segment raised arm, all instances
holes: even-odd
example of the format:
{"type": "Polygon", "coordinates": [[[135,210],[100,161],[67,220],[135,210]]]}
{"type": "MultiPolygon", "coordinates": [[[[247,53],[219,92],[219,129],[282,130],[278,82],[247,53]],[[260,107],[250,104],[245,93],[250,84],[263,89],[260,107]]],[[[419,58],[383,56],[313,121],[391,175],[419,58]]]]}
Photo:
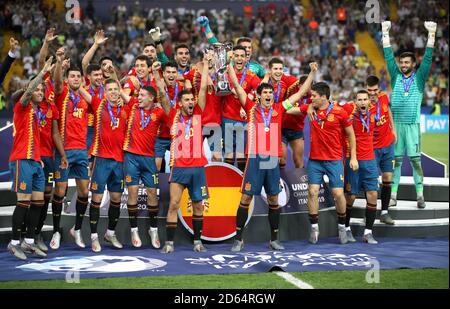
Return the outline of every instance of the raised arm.
{"type": "Polygon", "coordinates": [[[157,27],[149,30],[149,33],[153,40],[156,48],[157,54],[157,58],[161,63],[161,65],[165,65],[169,60],[166,54],[165,54],[161,39],[161,34],[160,29],[161,28],[157,27]]]}
{"type": "Polygon", "coordinates": [[[38,86],[42,81],[44,74],[48,72],[52,69],[52,64],[53,57],[50,57],[46,62],[43,69],[41,71],[29,84],[22,97],[21,98],[20,103],[22,106],[26,106],[29,102],[31,98],[32,94],[36,89],[38,86]]]}
{"type": "Polygon", "coordinates": [[[13,38],[11,37],[9,43],[10,41],[10,49],[5,59],[0,65],[0,83],[1,85],[3,81],[11,66],[15,59],[15,52],[18,48],[19,46],[19,42],[13,38]]]}
{"type": "Polygon", "coordinates": [[[155,61],[152,65],[152,70],[154,75],[155,81],[159,95],[160,102],[164,111],[166,115],[169,115],[171,107],[170,104],[167,94],[167,93],[164,80],[161,78],[160,74],[161,64],[159,61],[155,61]]]}
{"type": "Polygon", "coordinates": [[[242,106],[245,106],[247,98],[247,94],[240,84],[237,77],[233,66],[231,62],[228,65],[228,74],[232,83],[233,86],[236,92],[236,94],[242,106]]]}
{"type": "Polygon", "coordinates": [[[384,21],[381,23],[382,29],[382,46],[383,44],[384,55],[388,71],[390,75],[392,84],[395,81],[396,77],[400,72],[396,64],[394,55],[390,42],[389,31],[391,27],[391,22],[389,21],[384,21]]]}
{"type": "Polygon", "coordinates": [[[315,62],[313,62],[309,64],[310,68],[310,73],[309,73],[307,78],[298,91],[292,95],[287,99],[291,104],[293,104],[298,101],[307,94],[309,90],[311,87],[314,77],[315,73],[318,69],[318,64],[315,62]]]}
{"type": "MultiPolygon", "coordinates": [[[[63,62],[67,60],[64,59],[64,48],[62,47],[56,51],[56,63],[54,75],[53,77],[54,81],[54,88],[55,96],[57,96],[62,93],[64,88],[63,81],[63,62]]],[[[70,60],[69,58],[69,62],[70,64],[70,60]]]]}
{"type": "Polygon", "coordinates": [[[201,16],[197,18],[197,22],[200,24],[202,32],[206,35],[205,36],[210,44],[218,43],[218,41],[211,29],[210,27],[208,18],[205,16],[201,16]]]}
{"type": "Polygon", "coordinates": [[[79,91],[81,95],[88,104],[91,104],[92,100],[92,95],[82,86],[80,86],[79,91]]]}
{"type": "Polygon", "coordinates": [[[435,35],[437,28],[437,24],[431,21],[427,21],[423,23],[425,27],[428,31],[428,38],[424,56],[423,55],[422,61],[418,69],[416,74],[418,79],[417,85],[422,88],[421,90],[423,91],[426,82],[432,63],[432,58],[435,42],[435,35]]]}
{"type": "Polygon", "coordinates": [[[94,38],[94,43],[85,55],[82,60],[82,65],[83,75],[86,75],[87,66],[88,66],[94,56],[95,52],[96,52],[100,45],[104,44],[108,38],[104,36],[104,31],[102,30],[98,30],[95,35],[94,38]]]}
{"type": "Polygon", "coordinates": [[[214,56],[212,51],[208,49],[208,51],[204,53],[202,69],[201,81],[199,93],[198,102],[199,105],[202,110],[203,111],[206,104],[206,93],[208,85],[209,64],[213,59],[214,56]]]}
{"type": "Polygon", "coordinates": [[[45,64],[45,60],[48,54],[48,48],[52,41],[57,37],[55,34],[55,28],[49,28],[46,33],[43,44],[40,50],[39,55],[39,62],[38,60],[39,69],[41,70],[45,64]]]}

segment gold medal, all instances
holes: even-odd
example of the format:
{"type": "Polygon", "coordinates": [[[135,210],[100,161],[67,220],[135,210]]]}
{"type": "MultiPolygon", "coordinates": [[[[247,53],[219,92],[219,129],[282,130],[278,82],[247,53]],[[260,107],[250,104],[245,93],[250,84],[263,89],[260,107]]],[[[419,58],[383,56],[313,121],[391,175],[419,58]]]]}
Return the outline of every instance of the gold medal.
{"type": "Polygon", "coordinates": [[[46,117],[49,118],[53,117],[52,116],[52,112],[51,109],[48,109],[47,114],[46,112],[46,117]]]}
{"type": "Polygon", "coordinates": [[[42,120],[41,122],[41,126],[45,126],[47,124],[46,120],[42,120]]]}
{"type": "Polygon", "coordinates": [[[189,134],[186,134],[185,136],[185,140],[189,140],[190,138],[189,134]]]}
{"type": "Polygon", "coordinates": [[[410,94],[407,92],[405,92],[404,95],[406,97],[410,94]]]}
{"type": "Polygon", "coordinates": [[[269,127],[265,127],[264,130],[266,133],[270,131],[269,127]]]}

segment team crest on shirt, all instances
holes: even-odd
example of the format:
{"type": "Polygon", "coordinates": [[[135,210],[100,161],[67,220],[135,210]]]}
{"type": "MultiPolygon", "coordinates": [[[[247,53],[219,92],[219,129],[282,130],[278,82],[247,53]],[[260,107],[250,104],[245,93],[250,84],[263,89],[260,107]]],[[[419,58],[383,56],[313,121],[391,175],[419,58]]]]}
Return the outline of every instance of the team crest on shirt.
{"type": "Polygon", "coordinates": [[[97,190],[98,188],[98,186],[96,182],[92,182],[94,183],[91,183],[91,189],[93,190],[97,190]]]}
{"type": "Polygon", "coordinates": [[[121,112],[121,118],[122,118],[126,119],[127,117],[127,115],[125,111],[123,109],[121,112]]]}
{"type": "Polygon", "coordinates": [[[327,117],[327,121],[333,122],[334,120],[334,114],[329,114],[327,117]]]}
{"type": "Polygon", "coordinates": [[[273,110],[272,116],[275,117],[278,115],[277,111],[273,110]]]}
{"type": "Polygon", "coordinates": [[[60,179],[61,177],[61,176],[59,171],[55,171],[55,179],[60,179]]]}
{"type": "Polygon", "coordinates": [[[20,184],[20,190],[26,190],[27,186],[27,185],[23,180],[20,184]]]}
{"type": "Polygon", "coordinates": [[[156,114],[152,113],[151,114],[151,119],[152,121],[156,121],[156,114]]]}
{"type": "Polygon", "coordinates": [[[50,108],[49,108],[46,114],[46,118],[52,118],[52,112],[50,108]]]}
{"type": "Polygon", "coordinates": [[[374,122],[375,120],[375,115],[372,114],[370,118],[370,122],[374,122]]]}
{"type": "Polygon", "coordinates": [[[245,89],[247,85],[247,83],[245,80],[242,85],[242,88],[245,89]]]}
{"type": "Polygon", "coordinates": [[[386,105],[383,106],[383,111],[386,112],[388,111],[388,106],[386,105]]]}
{"type": "Polygon", "coordinates": [[[125,180],[128,184],[129,183],[132,181],[132,177],[130,175],[126,175],[125,180]]]}
{"type": "Polygon", "coordinates": [[[250,191],[251,189],[251,183],[246,183],[245,185],[245,189],[246,191],[250,191]]]}

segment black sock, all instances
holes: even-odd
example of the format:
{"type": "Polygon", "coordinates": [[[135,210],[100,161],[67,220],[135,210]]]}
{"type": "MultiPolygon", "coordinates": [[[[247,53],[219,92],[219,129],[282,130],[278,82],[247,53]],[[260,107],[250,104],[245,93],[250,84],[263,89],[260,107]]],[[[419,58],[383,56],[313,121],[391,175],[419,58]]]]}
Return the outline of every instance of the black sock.
{"type": "Polygon", "coordinates": [[[381,198],[382,210],[388,210],[390,198],[391,196],[391,186],[392,182],[384,182],[382,183],[381,192],[381,198]]]}
{"type": "Polygon", "coordinates": [[[100,215],[100,206],[101,204],[102,203],[98,202],[91,201],[91,204],[89,210],[90,227],[91,233],[97,233],[97,227],[100,215]]]}
{"type": "Polygon", "coordinates": [[[29,207],[26,213],[25,218],[22,224],[21,229],[21,239],[24,239],[26,236],[27,231],[27,227],[29,224],[29,207]]]}
{"type": "Polygon", "coordinates": [[[247,160],[246,158],[239,158],[238,157],[237,162],[238,169],[242,171],[242,172],[246,172],[245,171],[247,160]]]}
{"type": "Polygon", "coordinates": [[[121,203],[120,202],[116,203],[117,202],[110,201],[110,203],[108,213],[108,230],[115,230],[116,226],[120,216],[120,207],[121,203]]]}
{"type": "Polygon", "coordinates": [[[150,221],[150,227],[155,228],[157,227],[157,221],[158,209],[159,211],[158,205],[148,205],[148,210],[150,221]]]}
{"type": "Polygon", "coordinates": [[[166,164],[165,157],[163,157],[161,163],[161,167],[159,172],[161,173],[165,173],[165,168],[166,164]]]}
{"type": "Polygon", "coordinates": [[[274,241],[278,239],[278,235],[280,216],[280,210],[279,205],[270,205],[269,203],[269,211],[268,215],[271,231],[271,241],[274,241]]]}
{"type": "Polygon", "coordinates": [[[366,205],[365,217],[366,215],[366,224],[365,228],[368,229],[372,230],[374,224],[376,213],[376,209],[377,205],[376,204],[372,204],[368,203],[366,205]]]}
{"type": "Polygon", "coordinates": [[[76,210],[75,230],[80,230],[82,226],[82,224],[84,217],[88,204],[88,197],[77,197],[76,206],[76,210]]]}
{"type": "Polygon", "coordinates": [[[248,212],[249,204],[244,204],[240,203],[240,204],[237,211],[236,222],[236,239],[238,240],[242,240],[242,235],[244,230],[245,224],[248,218],[248,212]]]}
{"type": "Polygon", "coordinates": [[[137,204],[132,205],[130,204],[127,205],[128,210],[129,220],[131,228],[136,228],[137,226],[137,213],[138,211],[137,204]]]}
{"type": "Polygon", "coordinates": [[[59,232],[60,228],[60,221],[62,209],[62,202],[64,197],[63,196],[59,196],[55,194],[53,195],[52,206],[53,228],[53,232],[59,232]]]}
{"type": "Polygon", "coordinates": [[[44,204],[42,208],[41,207],[41,211],[38,224],[36,228],[35,233],[37,235],[40,233],[45,222],[45,220],[47,216],[48,207],[51,197],[51,192],[49,193],[45,193],[44,196],[44,204]]]}
{"type": "Polygon", "coordinates": [[[343,225],[345,225],[346,221],[346,213],[344,212],[345,213],[340,213],[337,211],[336,211],[338,219],[338,224],[343,225]]]}
{"type": "Polygon", "coordinates": [[[203,227],[203,214],[201,215],[196,215],[194,214],[192,218],[193,222],[194,238],[194,240],[200,240],[201,238],[202,231],[203,227]]]}
{"type": "Polygon", "coordinates": [[[168,222],[167,220],[166,225],[166,233],[167,241],[173,241],[174,239],[175,233],[177,226],[177,222],[168,222]]]}
{"type": "Polygon", "coordinates": [[[12,239],[15,240],[20,240],[21,237],[22,225],[25,221],[26,216],[31,202],[29,201],[17,201],[16,206],[13,213],[12,220],[12,239]]]}
{"type": "Polygon", "coordinates": [[[350,226],[351,213],[352,211],[353,205],[351,205],[347,204],[346,207],[346,215],[345,226],[348,227],[350,226]]]}
{"type": "Polygon", "coordinates": [[[30,204],[30,207],[28,213],[29,219],[27,225],[26,239],[27,238],[35,239],[34,238],[37,225],[38,225],[41,212],[41,208],[42,208],[44,204],[44,200],[32,200],[30,204]]]}
{"type": "Polygon", "coordinates": [[[309,218],[310,224],[318,224],[318,214],[309,214],[309,218]]]}

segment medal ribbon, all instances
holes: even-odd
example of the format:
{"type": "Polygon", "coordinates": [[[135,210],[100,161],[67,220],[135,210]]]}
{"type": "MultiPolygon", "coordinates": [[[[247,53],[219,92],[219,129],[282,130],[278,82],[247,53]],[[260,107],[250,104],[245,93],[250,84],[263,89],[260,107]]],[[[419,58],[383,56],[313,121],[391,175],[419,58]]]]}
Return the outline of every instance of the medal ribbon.
{"type": "Polygon", "coordinates": [[[264,122],[265,128],[269,128],[271,119],[272,118],[273,108],[271,105],[267,119],[266,117],[262,106],[260,103],[260,111],[264,122]]]}
{"type": "Polygon", "coordinates": [[[185,120],[183,116],[183,113],[182,115],[180,111],[180,117],[182,121],[182,123],[185,129],[185,136],[189,136],[190,134],[190,129],[192,122],[193,117],[192,115],[190,119],[189,119],[188,123],[186,126],[185,120]]]}
{"type": "Polygon", "coordinates": [[[141,128],[142,130],[146,128],[150,122],[151,118],[151,116],[150,114],[146,120],[144,114],[144,109],[142,108],[140,108],[141,124],[141,128]]]}
{"type": "Polygon", "coordinates": [[[413,81],[415,77],[416,72],[414,72],[409,78],[405,78],[404,74],[403,76],[402,74],[402,81],[405,93],[408,93],[413,81]]]}
{"type": "Polygon", "coordinates": [[[119,104],[118,106],[117,109],[117,115],[115,118],[112,109],[112,108],[109,101],[107,101],[107,107],[110,118],[115,128],[116,124],[117,126],[116,118],[118,118],[120,113],[121,108],[119,104]]]}

